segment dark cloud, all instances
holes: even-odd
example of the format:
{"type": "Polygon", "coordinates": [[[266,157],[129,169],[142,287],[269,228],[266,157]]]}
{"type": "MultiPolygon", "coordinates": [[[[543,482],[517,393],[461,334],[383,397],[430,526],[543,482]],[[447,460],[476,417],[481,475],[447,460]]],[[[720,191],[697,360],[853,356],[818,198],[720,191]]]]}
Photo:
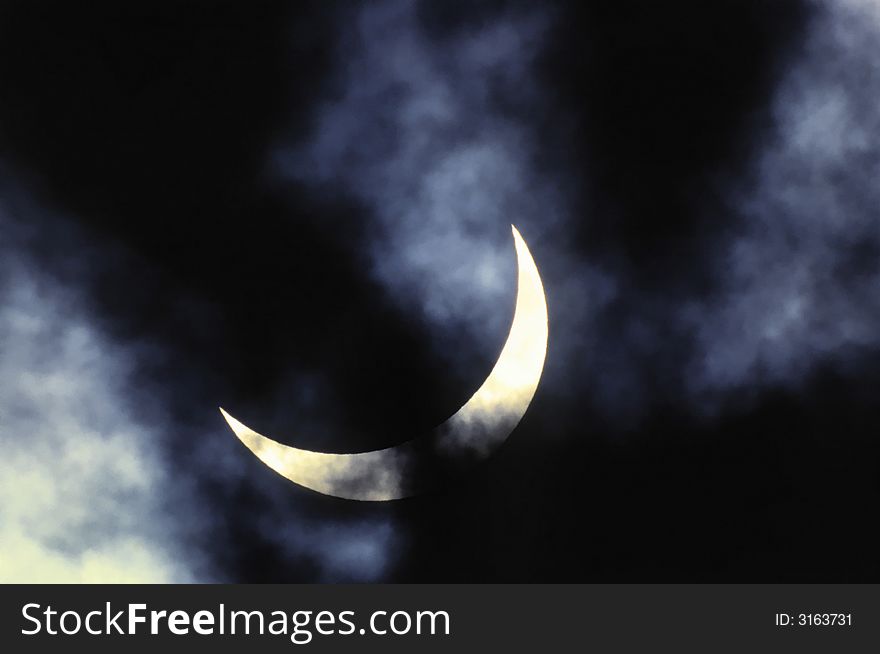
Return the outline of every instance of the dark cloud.
{"type": "Polygon", "coordinates": [[[759,384],[798,386],[819,366],[828,363],[846,366],[868,352],[875,351],[880,337],[880,215],[875,181],[880,153],[875,137],[880,119],[873,97],[880,85],[874,53],[880,36],[880,21],[872,3],[853,2],[822,6],[812,22],[798,58],[780,81],[769,112],[774,126],[745,176],[732,182],[727,209],[736,216],[737,228],[723,247],[713,251],[720,292],[695,317],[700,345],[691,380],[698,386],[718,388],[759,384]]]}
{"type": "MultiPolygon", "coordinates": [[[[0,139],[5,166],[3,229],[16,224],[3,288],[19,290],[0,326],[21,352],[56,351],[79,325],[96,345],[58,360],[59,376],[84,375],[81,353],[97,353],[81,394],[90,414],[128,435],[146,475],[180,480],[166,495],[131,500],[138,515],[178,499],[205,520],[169,515],[172,559],[204,547],[200,570],[237,581],[388,580],[859,579],[874,572],[877,535],[864,519],[876,505],[875,403],[877,340],[876,92],[877,9],[871,2],[628,2],[613,3],[263,3],[258,10],[239,3],[5,3],[0,10],[0,139]],[[215,412],[220,404],[262,433],[307,448],[343,452],[388,446],[427,431],[461,406],[489,371],[508,328],[515,289],[511,222],[521,228],[543,276],[550,308],[550,350],[542,384],[529,413],[496,457],[454,485],[413,500],[379,505],[345,503],[293,487],[246,453],[215,412]],[[46,341],[29,342],[9,319],[14,310],[38,317],[46,341]]],[[[23,384],[0,398],[16,408],[15,429],[47,434],[56,414],[27,409],[46,400],[23,384]]],[[[36,369],[39,356],[1,359],[4,380],[36,369]]],[[[154,534],[137,526],[128,533],[152,546],[154,534]]]]}

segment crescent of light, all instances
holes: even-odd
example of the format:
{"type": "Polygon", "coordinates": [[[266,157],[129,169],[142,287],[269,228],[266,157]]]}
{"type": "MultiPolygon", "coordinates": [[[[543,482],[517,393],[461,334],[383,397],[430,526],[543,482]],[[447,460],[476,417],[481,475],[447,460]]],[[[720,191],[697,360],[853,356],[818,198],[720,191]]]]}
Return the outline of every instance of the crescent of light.
{"type": "Polygon", "coordinates": [[[441,477],[487,456],[503,443],[525,413],[536,391],[542,372],[546,354],[548,334],[547,306],[541,279],[528,247],[516,228],[512,226],[518,264],[518,285],[515,312],[507,340],[491,373],[471,398],[450,418],[432,432],[394,447],[353,454],[340,454],[312,451],[284,445],[255,432],[220,408],[221,413],[237,437],[267,466],[292,482],[326,495],[362,501],[385,501],[403,498],[427,490],[441,477]]]}

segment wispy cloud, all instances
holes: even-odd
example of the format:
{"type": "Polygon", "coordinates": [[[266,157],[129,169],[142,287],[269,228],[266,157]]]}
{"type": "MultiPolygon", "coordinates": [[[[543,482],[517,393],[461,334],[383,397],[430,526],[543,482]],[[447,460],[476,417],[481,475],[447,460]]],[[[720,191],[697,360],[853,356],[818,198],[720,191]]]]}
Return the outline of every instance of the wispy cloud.
{"type": "Polygon", "coordinates": [[[419,310],[448,350],[447,336],[465,329],[470,346],[448,355],[466,363],[473,350],[499,343],[509,316],[499,309],[513,297],[513,256],[506,230],[509,223],[521,224],[545,276],[552,321],[548,370],[556,385],[544,391],[588,396],[596,409],[629,423],[661,395],[702,414],[709,398],[752,385],[796,385],[822,362],[845,362],[858,347],[875,346],[880,330],[878,267],[877,177],[880,112],[874,99],[880,89],[877,2],[853,0],[818,4],[813,24],[765,109],[775,124],[744,174],[707,171],[706,184],[720,182],[726,201],[702,209],[707,223],[718,213],[737,228],[706,235],[703,247],[718,254],[706,275],[717,290],[706,297],[639,288],[622,261],[598,263],[575,253],[567,240],[583,217],[572,214],[572,179],[553,179],[536,162],[543,138],[522,108],[547,109],[549,102],[532,67],[555,17],[547,10],[499,11],[490,19],[441,34],[428,33],[415,3],[389,2],[363,4],[339,39],[339,71],[315,114],[316,128],[304,145],[281,148],[277,158],[280,174],[310,185],[316,192],[353,194],[367,208],[373,273],[405,308],[419,310]]]}
{"type": "Polygon", "coordinates": [[[160,445],[166,436],[137,416],[138,390],[131,377],[137,361],[133,354],[107,338],[89,317],[79,291],[41,273],[18,247],[11,222],[0,212],[0,260],[0,396],[0,506],[0,580],[7,582],[186,582],[210,577],[205,561],[195,548],[186,548],[187,526],[197,524],[199,519],[180,515],[193,507],[168,472],[160,445]]]}
{"type": "MultiPolygon", "coordinates": [[[[373,581],[391,568],[400,538],[388,517],[314,515],[303,503],[292,500],[292,488],[265,469],[249,474],[247,465],[255,462],[227,429],[189,377],[157,379],[149,371],[154,358],[170,357],[161,344],[129,342],[112,334],[113,317],[97,314],[90,294],[89,275],[99,273],[104,257],[95,257],[96,245],[67,218],[43,209],[7,178],[1,189],[16,198],[14,213],[0,206],[0,444],[4,452],[0,464],[0,582],[173,582],[240,581],[235,568],[225,567],[240,554],[228,531],[250,534],[249,547],[272,548],[285,570],[278,570],[279,578],[332,581],[373,581]],[[204,405],[199,418],[183,419],[174,411],[172,399],[182,396],[204,405]],[[233,500],[229,514],[222,505],[244,489],[254,498],[257,509],[243,512],[233,500]],[[62,255],[48,257],[34,253],[62,233],[65,238],[62,255]],[[208,487],[222,490],[218,497],[205,494],[208,487]]],[[[113,244],[102,243],[100,253],[117,262],[126,255],[113,244]]]]}
{"type": "Polygon", "coordinates": [[[277,158],[282,175],[308,183],[319,192],[352,194],[365,205],[372,241],[366,244],[372,254],[373,272],[406,308],[418,310],[438,329],[465,328],[474,340],[503,329],[511,316],[497,307],[512,306],[515,260],[509,225],[514,222],[534,242],[561,217],[562,207],[552,181],[543,177],[530,161],[534,153],[532,133],[503,103],[526,107],[539,93],[531,66],[550,18],[541,10],[495,16],[492,21],[444,35],[429,35],[420,20],[418,3],[392,1],[363,4],[338,36],[338,74],[325,100],[316,108],[316,129],[304,147],[282,148],[277,158]]]}
{"type": "Polygon", "coordinates": [[[719,249],[716,270],[722,291],[706,305],[692,307],[698,351],[690,379],[696,390],[719,390],[747,385],[798,385],[820,364],[846,365],[865,348],[876,348],[880,342],[880,125],[880,16],[877,3],[854,0],[818,4],[815,18],[793,66],[777,88],[771,107],[774,127],[764,147],[759,149],[747,177],[731,182],[730,208],[740,223],[735,235],[719,249]]]}

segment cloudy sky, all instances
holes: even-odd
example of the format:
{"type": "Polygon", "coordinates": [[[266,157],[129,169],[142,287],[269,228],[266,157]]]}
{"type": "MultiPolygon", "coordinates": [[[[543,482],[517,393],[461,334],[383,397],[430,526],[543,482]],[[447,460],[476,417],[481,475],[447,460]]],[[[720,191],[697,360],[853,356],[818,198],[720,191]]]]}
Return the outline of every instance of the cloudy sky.
{"type": "Polygon", "coordinates": [[[880,377],[880,113],[880,4],[871,0],[574,3],[381,1],[368,3],[184,2],[108,3],[0,2],[0,443],[0,581],[870,581],[878,575],[876,511],[880,496],[880,405],[874,397],[880,377]],[[458,482],[424,496],[391,503],[355,503],[317,495],[276,476],[243,448],[216,412],[220,404],[257,430],[292,445],[338,453],[392,446],[429,430],[459,408],[490,371],[509,327],[517,281],[510,223],[523,233],[541,270],[550,310],[550,345],[543,380],[527,416],[498,454],[458,482]]]}

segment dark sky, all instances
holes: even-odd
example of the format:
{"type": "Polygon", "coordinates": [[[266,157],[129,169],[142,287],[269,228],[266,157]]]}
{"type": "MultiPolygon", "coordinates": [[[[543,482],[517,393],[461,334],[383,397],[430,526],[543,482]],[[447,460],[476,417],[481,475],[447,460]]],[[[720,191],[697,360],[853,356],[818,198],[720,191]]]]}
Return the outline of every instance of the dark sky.
{"type": "Polygon", "coordinates": [[[81,310],[115,347],[138,352],[128,397],[138,421],[161,420],[163,469],[183,483],[188,509],[174,513],[215,578],[254,582],[362,579],[405,581],[878,581],[880,481],[880,309],[876,303],[879,217],[857,169],[878,165],[874,110],[859,103],[876,76],[839,79],[834,70],[869,50],[873,32],[839,38],[833,28],[852,22],[813,3],[787,1],[507,3],[421,2],[404,15],[350,2],[57,2],[29,0],[0,4],[0,155],[4,205],[32,267],[79,292],[81,310]],[[428,495],[388,504],[363,504],[319,496],[275,476],[239,445],[215,411],[221,404],[263,433],[301,447],[346,452],[386,447],[428,430],[457,410],[491,369],[510,319],[515,277],[509,223],[520,226],[545,277],[550,309],[550,346],[544,380],[525,419],[497,455],[455,484],[428,495]],[[433,283],[432,272],[465,270],[472,251],[435,237],[448,224],[499,254],[500,285],[456,305],[457,279],[433,283]],[[383,550],[349,548],[340,573],[321,558],[379,523],[383,550]],[[802,136],[832,133],[842,125],[866,130],[857,153],[802,136]],[[793,327],[781,335],[769,329],[799,274],[793,327]],[[436,181],[448,157],[478,176],[461,187],[436,181]],[[488,208],[459,224],[459,193],[488,208]],[[832,79],[845,102],[808,104],[832,79]],[[447,313],[420,304],[435,294],[451,304],[447,313]],[[810,132],[798,115],[828,120],[810,132]],[[436,257],[407,260],[409,246],[436,257]]]}

